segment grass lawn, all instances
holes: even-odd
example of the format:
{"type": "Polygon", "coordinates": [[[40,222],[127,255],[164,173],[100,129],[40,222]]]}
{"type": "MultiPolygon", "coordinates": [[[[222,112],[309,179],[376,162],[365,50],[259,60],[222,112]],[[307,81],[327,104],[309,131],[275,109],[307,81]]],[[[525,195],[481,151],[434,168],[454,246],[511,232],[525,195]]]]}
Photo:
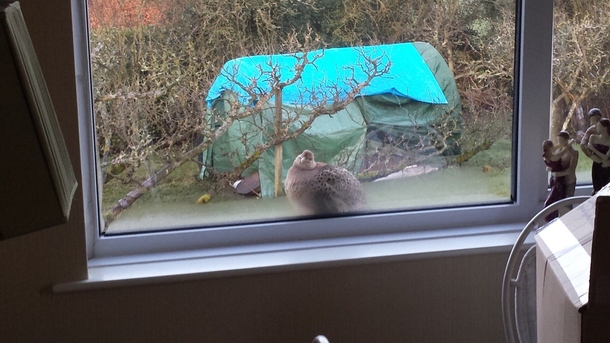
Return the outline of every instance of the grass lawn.
{"type": "MultiPolygon", "coordinates": [[[[233,223],[274,220],[295,216],[296,212],[292,208],[285,197],[269,198],[245,197],[234,193],[232,188],[228,187],[206,204],[196,204],[197,199],[205,193],[205,182],[198,178],[199,173],[198,164],[189,161],[165,179],[162,183],[145,194],[110,224],[107,233],[121,233],[148,230],[160,230],[181,227],[199,227],[233,223]]],[[[490,150],[482,152],[461,166],[450,166],[441,168],[435,171],[414,176],[375,182],[364,182],[363,186],[371,211],[385,211],[463,205],[510,201],[510,141],[502,140],[495,143],[490,150]]],[[[132,185],[123,183],[116,179],[107,183],[104,188],[103,211],[107,210],[132,189],[132,185]]]]}

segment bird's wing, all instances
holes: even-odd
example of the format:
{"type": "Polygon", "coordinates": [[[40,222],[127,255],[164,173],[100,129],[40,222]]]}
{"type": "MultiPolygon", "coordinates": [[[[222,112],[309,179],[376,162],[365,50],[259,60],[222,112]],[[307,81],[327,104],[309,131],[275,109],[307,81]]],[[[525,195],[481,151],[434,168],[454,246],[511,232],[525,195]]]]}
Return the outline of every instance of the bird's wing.
{"type": "Polygon", "coordinates": [[[360,183],[350,172],[343,168],[334,166],[327,165],[321,168],[316,178],[321,186],[319,195],[322,200],[324,206],[328,207],[332,211],[339,212],[352,211],[357,210],[362,204],[364,197],[360,183]]]}
{"type": "Polygon", "coordinates": [[[292,167],[289,171],[286,180],[286,193],[290,201],[296,204],[308,213],[330,213],[356,211],[363,208],[365,203],[363,194],[360,183],[350,172],[343,168],[329,165],[318,164],[317,168],[310,170],[303,170],[292,167]]]}

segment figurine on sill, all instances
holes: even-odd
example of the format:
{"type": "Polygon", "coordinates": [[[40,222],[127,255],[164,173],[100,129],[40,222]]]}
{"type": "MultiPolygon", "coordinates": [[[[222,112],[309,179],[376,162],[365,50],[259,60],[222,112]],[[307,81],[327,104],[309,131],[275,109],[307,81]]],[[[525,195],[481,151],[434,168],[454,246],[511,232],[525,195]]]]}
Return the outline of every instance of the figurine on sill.
{"type": "Polygon", "coordinates": [[[592,135],[598,134],[597,129],[597,123],[603,118],[602,113],[599,108],[592,108],[588,113],[590,127],[586,131],[581,141],[580,145],[581,149],[586,156],[593,160],[591,173],[593,188],[593,194],[597,193],[607,182],[609,176],[604,173],[601,161],[597,156],[595,156],[588,146],[589,140],[592,135]]]}
{"type": "MultiPolygon", "coordinates": [[[[547,171],[551,172],[550,185],[550,192],[544,204],[545,207],[568,196],[568,182],[575,184],[576,178],[575,173],[575,169],[577,162],[572,160],[574,148],[572,146],[575,140],[569,140],[569,134],[563,130],[558,136],[558,143],[556,147],[552,141],[548,139],[543,142],[543,160],[547,167],[547,171]]],[[[558,212],[556,211],[547,216],[545,220],[550,221],[558,216],[558,212]]]]}
{"type": "Polygon", "coordinates": [[[574,197],[577,178],[576,177],[576,168],[578,164],[579,154],[577,150],[573,146],[574,140],[570,140],[570,134],[566,131],[560,131],[557,136],[558,146],[557,150],[563,151],[561,158],[563,171],[558,172],[554,172],[554,176],[558,177],[565,176],[566,188],[566,192],[565,197],[574,197]]]}
{"type": "Polygon", "coordinates": [[[605,185],[610,182],[610,119],[602,118],[596,123],[596,134],[594,134],[589,137],[587,147],[592,153],[590,157],[593,161],[592,171],[592,175],[594,190],[593,188],[594,194],[605,185]]]}

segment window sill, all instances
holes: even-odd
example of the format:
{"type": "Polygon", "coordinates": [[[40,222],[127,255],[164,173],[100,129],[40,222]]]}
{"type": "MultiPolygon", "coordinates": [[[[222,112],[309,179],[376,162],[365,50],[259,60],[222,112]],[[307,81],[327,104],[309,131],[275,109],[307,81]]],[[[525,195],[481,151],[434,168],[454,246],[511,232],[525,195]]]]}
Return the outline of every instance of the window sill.
{"type": "Polygon", "coordinates": [[[89,260],[89,278],[85,280],[54,285],[52,290],[57,293],[174,282],[181,282],[220,277],[341,266],[366,263],[387,262],[423,258],[504,251],[509,251],[525,223],[468,228],[419,231],[406,233],[285,243],[170,253],[104,258],[96,258],[89,260]]]}

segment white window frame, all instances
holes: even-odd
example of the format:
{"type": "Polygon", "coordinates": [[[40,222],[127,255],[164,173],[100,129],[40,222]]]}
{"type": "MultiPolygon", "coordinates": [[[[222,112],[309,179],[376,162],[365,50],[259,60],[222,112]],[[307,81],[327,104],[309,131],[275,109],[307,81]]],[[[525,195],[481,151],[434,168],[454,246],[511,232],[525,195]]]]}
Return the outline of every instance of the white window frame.
{"type": "MultiPolygon", "coordinates": [[[[553,1],[521,0],[519,7],[521,22],[516,34],[521,36],[516,45],[520,55],[517,65],[516,90],[519,94],[515,109],[515,139],[513,143],[517,156],[513,163],[515,185],[513,203],[498,205],[361,215],[354,216],[250,225],[237,225],[224,227],[103,237],[98,236],[99,215],[96,200],[97,184],[93,150],[95,134],[92,119],[92,100],[85,0],[72,0],[78,105],[80,126],[81,156],[88,253],[91,266],[119,264],[145,260],[165,261],[169,259],[204,258],[233,255],[245,256],[249,253],[300,251],[316,247],[359,246],[393,241],[416,242],[422,239],[459,237],[474,240],[494,234],[515,233],[541,208],[547,193],[547,174],[541,158],[541,142],[548,137],[551,106],[553,1]]],[[[590,187],[580,187],[579,194],[590,193],[590,187]]],[[[348,255],[326,259],[349,259],[348,255]]],[[[437,246],[438,251],[445,250],[446,246],[437,246]]],[[[480,248],[486,243],[478,243],[480,248]]],[[[292,263],[283,263],[284,267],[292,263]]]]}

